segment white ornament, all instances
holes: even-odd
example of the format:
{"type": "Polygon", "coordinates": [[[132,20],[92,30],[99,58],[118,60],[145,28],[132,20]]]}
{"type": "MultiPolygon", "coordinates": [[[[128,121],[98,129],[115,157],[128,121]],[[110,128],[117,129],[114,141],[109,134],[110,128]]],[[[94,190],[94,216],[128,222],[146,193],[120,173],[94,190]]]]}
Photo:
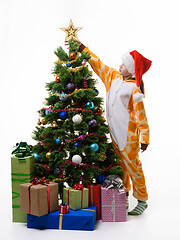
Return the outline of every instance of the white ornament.
{"type": "Polygon", "coordinates": [[[74,155],[72,158],[72,162],[75,163],[80,164],[82,161],[82,159],[80,155],[74,155]]]}
{"type": "Polygon", "coordinates": [[[138,92],[134,94],[133,99],[134,101],[138,103],[138,102],[142,101],[142,100],[144,97],[145,96],[141,93],[138,92]]]}
{"type": "Polygon", "coordinates": [[[76,114],[72,119],[73,122],[76,123],[81,123],[82,121],[82,116],[78,114],[76,114]]]}

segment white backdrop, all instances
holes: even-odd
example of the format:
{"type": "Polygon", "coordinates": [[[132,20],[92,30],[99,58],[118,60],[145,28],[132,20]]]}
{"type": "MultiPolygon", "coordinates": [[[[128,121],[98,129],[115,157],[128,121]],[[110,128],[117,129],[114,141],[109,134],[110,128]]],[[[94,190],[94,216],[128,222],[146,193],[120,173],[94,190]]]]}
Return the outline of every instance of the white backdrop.
{"type": "MultiPolygon", "coordinates": [[[[179,75],[180,37],[178,29],[180,20],[179,9],[179,1],[153,0],[149,1],[137,0],[110,0],[65,0],[0,0],[0,30],[1,34],[0,43],[0,97],[1,115],[0,119],[1,149],[1,161],[0,176],[1,180],[0,217],[0,226],[7,239],[29,239],[33,237],[41,237],[47,239],[58,234],[66,239],[73,238],[77,239],[82,236],[88,239],[102,236],[106,239],[113,237],[121,237],[121,239],[171,239],[179,239],[180,235],[178,231],[179,213],[179,161],[180,157],[179,144],[179,75]],[[141,217],[128,217],[127,223],[98,224],[96,231],[91,233],[74,231],[47,231],[27,230],[23,224],[11,224],[11,185],[10,160],[12,148],[17,142],[25,141],[29,144],[35,143],[31,138],[32,132],[35,128],[38,118],[37,111],[44,106],[43,102],[46,96],[45,83],[55,79],[51,73],[56,57],[53,52],[59,46],[64,45],[65,33],[58,28],[68,26],[71,18],[75,27],[84,27],[78,34],[79,39],[86,45],[109,66],[118,68],[121,61],[121,55],[125,52],[136,49],[146,57],[152,60],[153,64],[149,71],[143,77],[145,85],[146,97],[144,101],[151,132],[151,143],[146,152],[139,155],[142,161],[149,193],[149,208],[141,217]]],[[[98,89],[101,96],[105,98],[105,89],[99,79],[98,89]]],[[[130,198],[130,208],[134,207],[135,203],[134,199],[130,198]]]]}

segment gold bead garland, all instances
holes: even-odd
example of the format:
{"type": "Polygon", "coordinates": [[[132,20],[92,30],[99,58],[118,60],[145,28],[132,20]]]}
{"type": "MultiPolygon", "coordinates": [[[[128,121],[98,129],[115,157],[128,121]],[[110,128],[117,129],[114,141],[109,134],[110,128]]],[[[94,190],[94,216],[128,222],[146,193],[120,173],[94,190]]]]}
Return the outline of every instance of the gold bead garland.
{"type": "Polygon", "coordinates": [[[79,57],[79,52],[74,60],[67,61],[63,61],[58,58],[58,61],[54,63],[64,64],[71,63],[72,63],[76,62],[79,57]]]}
{"type": "Polygon", "coordinates": [[[51,181],[53,182],[59,182],[68,180],[70,177],[65,177],[67,178],[56,178],[51,181]]]}
{"type": "MultiPolygon", "coordinates": [[[[64,97],[68,97],[72,96],[75,92],[82,91],[87,91],[88,90],[89,91],[93,89],[88,88],[90,89],[77,89],[79,90],[75,89],[71,94],[66,94],[62,96],[64,97]]],[[[61,96],[61,93],[54,93],[54,94],[49,92],[49,95],[52,96],[57,96],[57,97],[61,96]]]]}
{"type": "Polygon", "coordinates": [[[66,69],[71,72],[76,72],[81,70],[84,66],[79,66],[81,67],[71,68],[66,69]]]}

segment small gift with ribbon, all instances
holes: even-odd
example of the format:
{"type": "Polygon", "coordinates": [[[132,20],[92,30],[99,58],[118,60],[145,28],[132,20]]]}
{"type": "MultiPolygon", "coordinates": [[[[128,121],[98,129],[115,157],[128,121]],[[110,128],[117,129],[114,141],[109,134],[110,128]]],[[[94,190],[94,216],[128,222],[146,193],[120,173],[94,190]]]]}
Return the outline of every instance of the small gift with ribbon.
{"type": "Polygon", "coordinates": [[[70,209],[77,210],[83,209],[84,208],[88,208],[88,194],[89,190],[86,188],[84,188],[82,184],[75,184],[73,187],[73,188],[68,187],[63,189],[63,203],[67,203],[69,205],[70,209]]]}
{"type": "Polygon", "coordinates": [[[33,178],[30,183],[21,184],[20,187],[20,210],[23,212],[31,214],[37,216],[42,216],[51,212],[57,211],[58,209],[58,183],[50,182],[43,177],[42,179],[38,180],[37,178],[33,178]]]}
{"type": "Polygon", "coordinates": [[[126,220],[126,189],[124,186],[122,181],[118,176],[114,175],[109,175],[105,180],[103,184],[103,187],[101,187],[101,210],[102,210],[101,214],[102,218],[102,222],[125,222],[126,220]]]}
{"type": "Polygon", "coordinates": [[[67,203],[62,203],[59,208],[59,212],[62,214],[66,214],[69,213],[69,205],[65,204],[67,203]]]}

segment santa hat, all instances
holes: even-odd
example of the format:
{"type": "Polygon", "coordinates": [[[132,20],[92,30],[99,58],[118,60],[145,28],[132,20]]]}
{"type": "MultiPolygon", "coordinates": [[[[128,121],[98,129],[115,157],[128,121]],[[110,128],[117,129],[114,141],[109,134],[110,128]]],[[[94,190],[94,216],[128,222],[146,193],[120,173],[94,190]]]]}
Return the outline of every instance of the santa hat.
{"type": "Polygon", "coordinates": [[[122,56],[122,61],[126,68],[127,68],[128,72],[132,74],[133,75],[135,75],[136,83],[136,84],[139,88],[142,80],[142,75],[149,70],[150,67],[152,63],[152,61],[148,59],[143,56],[138,52],[135,50],[131,52],[129,52],[127,53],[122,56]]]}

